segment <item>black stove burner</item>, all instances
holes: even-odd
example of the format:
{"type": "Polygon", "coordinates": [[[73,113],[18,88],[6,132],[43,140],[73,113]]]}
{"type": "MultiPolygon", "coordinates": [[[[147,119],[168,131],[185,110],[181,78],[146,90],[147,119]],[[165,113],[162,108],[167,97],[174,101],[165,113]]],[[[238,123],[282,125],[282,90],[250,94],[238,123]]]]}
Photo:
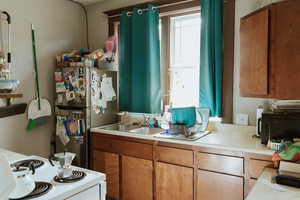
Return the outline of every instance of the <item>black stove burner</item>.
{"type": "Polygon", "coordinates": [[[16,166],[23,167],[29,167],[30,163],[34,163],[33,164],[34,169],[36,169],[42,166],[43,164],[44,166],[44,161],[39,160],[35,159],[31,159],[29,160],[23,160],[16,162],[11,165],[12,167],[16,166]]]}
{"type": "Polygon", "coordinates": [[[65,178],[63,178],[56,176],[54,177],[54,181],[61,183],[70,183],[79,181],[83,179],[86,175],[87,174],[81,171],[73,171],[73,173],[72,171],[73,175],[69,177],[65,178]]]}
{"type": "Polygon", "coordinates": [[[35,185],[36,183],[35,190],[34,188],[33,192],[26,196],[22,198],[16,199],[9,199],[12,200],[25,200],[37,198],[46,194],[52,189],[52,185],[50,183],[42,182],[36,182],[35,185]]]}

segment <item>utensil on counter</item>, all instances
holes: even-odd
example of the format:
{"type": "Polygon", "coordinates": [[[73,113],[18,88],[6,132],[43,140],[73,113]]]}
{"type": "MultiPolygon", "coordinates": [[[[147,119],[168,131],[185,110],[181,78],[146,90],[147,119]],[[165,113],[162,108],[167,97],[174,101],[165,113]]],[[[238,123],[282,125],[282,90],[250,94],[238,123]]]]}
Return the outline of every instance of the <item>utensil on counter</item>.
{"type": "Polygon", "coordinates": [[[29,167],[13,166],[12,169],[13,174],[15,178],[16,184],[16,186],[12,192],[9,196],[10,199],[17,199],[22,198],[30,194],[35,188],[35,182],[32,176],[35,172],[35,170],[33,162],[29,164],[29,167]]]}
{"type": "Polygon", "coordinates": [[[71,167],[72,162],[76,155],[76,154],[68,152],[62,152],[64,153],[59,153],[52,155],[49,157],[49,161],[52,166],[57,166],[58,168],[58,172],[57,176],[61,178],[67,178],[73,175],[73,171],[71,167]]]}

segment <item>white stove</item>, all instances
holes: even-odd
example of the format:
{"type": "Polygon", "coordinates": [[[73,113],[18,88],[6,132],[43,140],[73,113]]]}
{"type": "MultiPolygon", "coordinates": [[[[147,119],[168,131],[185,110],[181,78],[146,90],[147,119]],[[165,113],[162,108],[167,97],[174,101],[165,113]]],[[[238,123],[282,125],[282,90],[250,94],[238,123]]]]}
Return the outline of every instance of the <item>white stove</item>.
{"type": "Polygon", "coordinates": [[[61,183],[54,180],[58,170],[56,166],[51,166],[48,160],[44,158],[36,156],[32,156],[26,157],[15,160],[9,160],[10,164],[12,164],[24,160],[34,160],[41,161],[42,164],[38,163],[38,168],[36,168],[35,173],[33,177],[36,183],[46,183],[46,185],[41,185],[41,187],[50,187],[50,189],[40,196],[36,196],[29,199],[36,200],[105,200],[106,192],[106,178],[104,174],[85,169],[80,168],[76,167],[72,167],[72,170],[84,175],[81,179],[75,181],[71,181],[67,183],[61,183]]]}

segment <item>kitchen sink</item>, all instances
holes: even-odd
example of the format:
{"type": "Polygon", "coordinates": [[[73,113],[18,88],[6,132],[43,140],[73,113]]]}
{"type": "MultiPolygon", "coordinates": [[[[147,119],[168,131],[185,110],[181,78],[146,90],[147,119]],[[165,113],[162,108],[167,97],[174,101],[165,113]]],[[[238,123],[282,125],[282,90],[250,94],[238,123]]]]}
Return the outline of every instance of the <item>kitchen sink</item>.
{"type": "Polygon", "coordinates": [[[105,130],[121,131],[129,132],[129,131],[134,129],[134,130],[141,127],[142,126],[137,126],[129,125],[131,126],[118,124],[114,124],[112,125],[101,128],[105,130]]]}
{"type": "Polygon", "coordinates": [[[141,127],[139,128],[138,128],[130,130],[128,131],[131,133],[139,134],[144,135],[152,135],[162,133],[164,132],[164,130],[159,128],[145,127],[141,127]]]}
{"type": "Polygon", "coordinates": [[[163,129],[150,127],[137,126],[131,125],[130,126],[126,125],[116,124],[111,125],[100,128],[104,130],[117,131],[121,131],[126,132],[143,135],[151,135],[163,133],[164,131],[163,129]]]}

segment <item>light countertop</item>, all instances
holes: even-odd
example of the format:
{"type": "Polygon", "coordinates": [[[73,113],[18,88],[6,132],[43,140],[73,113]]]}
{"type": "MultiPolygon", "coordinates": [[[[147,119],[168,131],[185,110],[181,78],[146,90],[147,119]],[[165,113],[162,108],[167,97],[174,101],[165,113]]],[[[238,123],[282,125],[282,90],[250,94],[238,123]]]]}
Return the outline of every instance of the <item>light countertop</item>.
{"type": "Polygon", "coordinates": [[[247,197],[246,200],[261,200],[259,199],[266,200],[284,200],[282,199],[291,200],[299,200],[300,198],[300,189],[298,188],[290,187],[282,185],[276,184],[271,183],[271,178],[276,175],[276,169],[266,168],[247,197]]]}
{"type": "Polygon", "coordinates": [[[118,131],[104,130],[103,127],[94,128],[90,131],[113,135],[130,137],[142,139],[160,141],[172,143],[191,145],[197,146],[208,147],[216,148],[231,151],[240,151],[250,153],[256,153],[266,155],[271,155],[275,152],[269,149],[264,145],[261,144],[260,139],[255,138],[251,137],[255,134],[256,127],[250,126],[239,126],[227,124],[214,124],[210,129],[211,133],[195,141],[190,141],[170,139],[161,138],[155,137],[152,135],[141,135],[133,133],[118,131]]]}

